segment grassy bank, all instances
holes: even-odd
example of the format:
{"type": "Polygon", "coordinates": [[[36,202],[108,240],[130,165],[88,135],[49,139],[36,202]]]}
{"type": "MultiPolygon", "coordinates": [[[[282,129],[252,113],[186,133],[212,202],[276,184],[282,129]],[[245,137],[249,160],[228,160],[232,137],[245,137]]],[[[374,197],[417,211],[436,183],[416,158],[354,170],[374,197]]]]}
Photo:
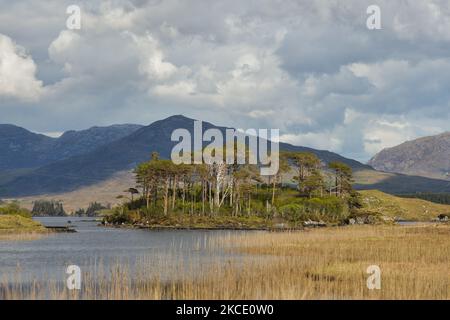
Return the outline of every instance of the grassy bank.
{"type": "Polygon", "coordinates": [[[120,265],[112,268],[110,277],[93,278],[91,274],[84,274],[82,291],[70,292],[62,286],[53,285],[49,288],[36,283],[26,287],[7,287],[0,284],[0,298],[29,298],[38,299],[44,297],[55,299],[450,299],[450,271],[448,267],[450,263],[450,225],[425,225],[412,227],[390,226],[355,226],[340,228],[313,229],[309,231],[276,233],[266,232],[234,234],[211,241],[208,246],[215,262],[206,264],[194,259],[163,265],[175,278],[171,280],[164,280],[157,277],[147,277],[152,266],[145,262],[136,276],[131,276],[128,266],[120,265]],[[381,290],[369,290],[365,284],[369,275],[365,272],[370,265],[378,265],[381,269],[381,290]],[[223,249],[244,255],[223,262],[217,249],[223,249]],[[181,270],[191,270],[186,273],[181,270]]]}
{"type": "Polygon", "coordinates": [[[37,235],[41,235],[48,232],[46,228],[39,222],[35,221],[31,218],[31,214],[27,209],[20,208],[17,204],[13,203],[1,206],[0,207],[0,239],[5,240],[12,240],[29,239],[27,238],[33,239],[37,235]]]}
{"type": "Polygon", "coordinates": [[[29,218],[17,215],[0,215],[0,240],[32,240],[40,237],[44,234],[49,232],[43,225],[29,218]]]}
{"type": "Polygon", "coordinates": [[[440,214],[450,214],[450,205],[439,204],[420,199],[410,198],[404,198],[387,194],[377,190],[366,190],[364,191],[359,191],[364,209],[370,212],[379,213],[385,216],[393,218],[400,218],[405,220],[420,221],[429,221],[435,218],[440,214]]]}

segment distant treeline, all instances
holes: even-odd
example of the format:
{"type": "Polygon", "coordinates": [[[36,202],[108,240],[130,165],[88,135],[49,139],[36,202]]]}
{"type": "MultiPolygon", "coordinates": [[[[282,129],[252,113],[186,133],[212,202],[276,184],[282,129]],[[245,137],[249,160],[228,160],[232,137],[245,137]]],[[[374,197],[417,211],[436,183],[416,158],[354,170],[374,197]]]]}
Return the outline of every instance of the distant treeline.
{"type": "Polygon", "coordinates": [[[407,194],[399,195],[400,197],[409,198],[417,198],[441,204],[449,204],[450,206],[450,193],[418,193],[414,194],[407,194]]]}
{"type": "Polygon", "coordinates": [[[32,211],[32,215],[35,216],[66,216],[66,213],[61,202],[52,200],[51,201],[47,200],[38,200],[34,202],[32,211]]]}
{"type": "Polygon", "coordinates": [[[101,210],[108,209],[110,209],[110,205],[105,206],[100,203],[95,202],[91,203],[90,203],[87,209],[79,209],[73,213],[76,216],[84,217],[82,216],[92,217],[97,216],[101,210]]]}

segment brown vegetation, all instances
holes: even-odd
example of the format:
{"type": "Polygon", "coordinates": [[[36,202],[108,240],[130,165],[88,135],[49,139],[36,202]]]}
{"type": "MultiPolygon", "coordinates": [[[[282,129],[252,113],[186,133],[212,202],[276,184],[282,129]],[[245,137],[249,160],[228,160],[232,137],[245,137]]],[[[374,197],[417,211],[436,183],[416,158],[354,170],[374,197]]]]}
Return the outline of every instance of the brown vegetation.
{"type": "Polygon", "coordinates": [[[212,256],[221,248],[245,254],[223,263],[217,256],[216,263],[205,265],[195,260],[184,263],[163,266],[172,270],[173,280],[146,276],[150,265],[142,262],[141,271],[133,277],[126,266],[118,266],[112,269],[109,276],[102,275],[95,279],[87,273],[83,278],[83,290],[72,292],[54,283],[44,288],[42,284],[32,283],[28,287],[0,285],[0,297],[8,299],[30,298],[75,299],[450,299],[450,246],[450,225],[424,225],[410,227],[388,226],[366,226],[318,229],[306,232],[278,233],[257,232],[227,236],[209,244],[212,256]],[[377,265],[381,268],[382,290],[369,290],[366,285],[368,275],[366,271],[369,265],[377,265]]]}

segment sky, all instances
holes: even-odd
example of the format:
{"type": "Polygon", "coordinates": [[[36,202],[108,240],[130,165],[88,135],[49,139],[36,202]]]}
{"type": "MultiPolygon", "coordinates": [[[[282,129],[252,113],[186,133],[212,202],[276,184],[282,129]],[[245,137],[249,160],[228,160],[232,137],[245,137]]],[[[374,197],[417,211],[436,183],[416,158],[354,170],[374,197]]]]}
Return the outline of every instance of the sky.
{"type": "Polygon", "coordinates": [[[22,0],[12,1],[0,0],[0,123],[10,123],[54,136],[63,131],[85,129],[92,126],[122,123],[137,123],[147,125],[157,120],[177,114],[237,128],[279,128],[281,141],[332,151],[364,162],[382,149],[422,136],[435,134],[450,130],[450,2],[446,0],[389,0],[383,1],[369,0],[245,0],[204,0],[44,1],[22,0]],[[381,29],[368,29],[366,21],[371,16],[366,10],[371,4],[380,7],[381,29]],[[66,12],[69,5],[79,5],[81,29],[68,29],[66,22],[71,15],[66,12]]]}

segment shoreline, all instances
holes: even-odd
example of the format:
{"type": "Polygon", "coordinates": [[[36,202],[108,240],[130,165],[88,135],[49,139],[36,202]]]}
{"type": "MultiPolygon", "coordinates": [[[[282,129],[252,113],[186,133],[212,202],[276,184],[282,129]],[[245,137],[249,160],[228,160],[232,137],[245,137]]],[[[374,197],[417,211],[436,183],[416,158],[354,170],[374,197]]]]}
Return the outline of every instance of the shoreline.
{"type": "Polygon", "coordinates": [[[294,227],[290,227],[286,226],[282,227],[269,226],[265,227],[249,227],[227,226],[194,226],[172,225],[153,225],[131,224],[110,224],[99,223],[98,226],[108,228],[125,229],[148,230],[162,231],[167,230],[180,230],[203,231],[257,231],[280,232],[306,231],[320,229],[330,229],[351,227],[364,226],[370,226],[374,227],[381,226],[390,226],[409,227],[420,226],[447,225],[447,222],[437,221],[423,221],[401,220],[403,221],[398,221],[392,224],[356,224],[352,225],[350,224],[340,225],[336,224],[320,225],[306,225],[294,227]]]}
{"type": "Polygon", "coordinates": [[[222,226],[212,227],[178,226],[173,225],[173,226],[152,225],[148,226],[138,225],[114,225],[110,224],[106,225],[100,223],[99,226],[107,228],[128,229],[153,230],[157,231],[160,230],[176,230],[209,231],[300,231],[308,229],[304,227],[290,228],[281,228],[259,227],[255,228],[247,227],[230,227],[222,226]]]}

